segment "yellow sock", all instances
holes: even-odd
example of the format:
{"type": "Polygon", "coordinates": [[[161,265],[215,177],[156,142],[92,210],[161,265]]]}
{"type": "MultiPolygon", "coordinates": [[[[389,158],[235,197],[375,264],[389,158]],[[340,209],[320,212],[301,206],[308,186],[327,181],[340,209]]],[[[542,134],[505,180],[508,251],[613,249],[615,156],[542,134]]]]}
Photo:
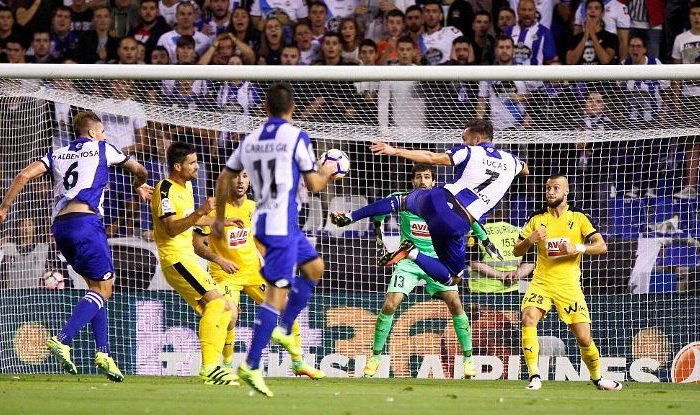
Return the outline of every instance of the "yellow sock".
{"type": "Polygon", "coordinates": [[[600,355],[598,350],[594,342],[590,342],[592,343],[586,347],[579,345],[581,356],[589,371],[592,380],[599,380],[601,377],[601,370],[600,355]]]}
{"type": "MultiPolygon", "coordinates": [[[[201,346],[202,360],[202,368],[207,369],[212,368],[218,365],[219,357],[222,351],[225,338],[225,331],[228,325],[228,319],[222,327],[222,314],[224,313],[225,303],[224,298],[219,298],[208,302],[205,306],[199,324],[199,337],[201,346]]],[[[229,318],[230,321],[230,312],[228,312],[229,318]]]]}
{"type": "MultiPolygon", "coordinates": [[[[301,350],[301,339],[300,326],[297,320],[295,320],[292,326],[291,331],[291,335],[293,336],[295,345],[297,345],[301,350]]],[[[302,355],[293,355],[291,357],[293,361],[297,361],[302,360],[302,355]]]]}
{"type": "Polygon", "coordinates": [[[224,364],[231,364],[233,360],[234,349],[235,335],[235,328],[226,331],[225,343],[223,347],[222,354],[224,364]]]}
{"type": "Polygon", "coordinates": [[[522,347],[524,358],[528,368],[529,376],[539,375],[538,359],[539,351],[539,347],[536,327],[522,327],[522,347]]]}

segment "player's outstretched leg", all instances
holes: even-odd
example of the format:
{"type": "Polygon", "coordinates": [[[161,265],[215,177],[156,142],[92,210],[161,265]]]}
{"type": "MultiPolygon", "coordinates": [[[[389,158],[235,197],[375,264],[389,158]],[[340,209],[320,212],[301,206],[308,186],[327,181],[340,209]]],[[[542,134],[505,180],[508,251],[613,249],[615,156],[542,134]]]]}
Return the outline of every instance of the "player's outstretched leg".
{"type": "Polygon", "coordinates": [[[110,380],[114,382],[121,382],[124,380],[124,376],[112,358],[108,354],[100,352],[97,352],[95,358],[95,364],[99,372],[103,374],[110,380]]]}
{"type": "MultiPolygon", "coordinates": [[[[312,365],[305,362],[302,353],[298,354],[290,354],[292,361],[292,371],[295,376],[306,376],[313,380],[318,380],[326,377],[325,373],[321,370],[316,368],[312,365]]],[[[291,335],[295,345],[298,350],[303,352],[301,340],[301,332],[300,325],[297,318],[292,325],[291,335]]]]}
{"type": "Polygon", "coordinates": [[[343,227],[365,218],[390,214],[390,213],[399,211],[401,207],[401,195],[393,195],[386,198],[381,199],[349,213],[339,212],[331,212],[330,215],[331,222],[336,226],[343,227]]]}
{"type": "Polygon", "coordinates": [[[248,363],[242,362],[238,369],[238,374],[239,378],[250,386],[256,391],[268,397],[273,397],[274,393],[268,388],[264,380],[262,372],[262,368],[252,369],[248,366],[248,363]]]}
{"type": "Polygon", "coordinates": [[[603,378],[598,379],[597,381],[593,380],[593,384],[595,385],[597,389],[601,390],[605,390],[618,391],[622,389],[622,384],[618,382],[603,378]]]}
{"type": "Polygon", "coordinates": [[[66,372],[73,375],[77,374],[77,369],[70,356],[71,347],[60,342],[57,338],[57,336],[54,336],[48,340],[46,344],[49,350],[57,359],[66,372]]]}

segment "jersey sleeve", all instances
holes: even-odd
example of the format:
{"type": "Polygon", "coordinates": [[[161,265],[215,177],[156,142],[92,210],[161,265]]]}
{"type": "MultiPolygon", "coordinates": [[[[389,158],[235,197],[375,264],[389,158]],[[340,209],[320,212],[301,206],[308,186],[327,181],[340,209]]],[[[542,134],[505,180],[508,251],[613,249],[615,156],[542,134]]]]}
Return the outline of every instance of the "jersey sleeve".
{"type": "Polygon", "coordinates": [[[302,173],[307,173],[314,170],[316,162],[316,158],[314,154],[313,148],[307,133],[303,131],[301,131],[298,138],[294,152],[294,158],[299,168],[302,173]]]}
{"type": "Polygon", "coordinates": [[[677,35],[674,41],[672,49],[672,53],[671,55],[673,59],[678,60],[682,60],[681,47],[681,38],[680,40],[681,35],[677,35]]]}
{"type": "Polygon", "coordinates": [[[523,240],[529,237],[532,233],[534,230],[534,225],[535,221],[533,215],[526,223],[522,229],[519,236],[519,239],[523,240]]]}
{"type": "Polygon", "coordinates": [[[469,160],[471,153],[470,147],[463,145],[458,145],[447,151],[447,153],[451,160],[452,165],[456,166],[464,163],[469,160]]]}
{"type": "Polygon", "coordinates": [[[544,41],[543,50],[543,57],[545,61],[551,61],[558,57],[557,51],[551,30],[545,37],[544,41]]]}
{"type": "Polygon", "coordinates": [[[162,181],[159,190],[158,198],[159,198],[158,202],[157,210],[156,214],[159,219],[163,219],[167,217],[172,216],[177,214],[176,208],[170,198],[171,188],[171,183],[167,181],[162,181]]]}
{"type": "Polygon", "coordinates": [[[622,6],[616,20],[616,25],[618,29],[629,29],[631,26],[631,18],[628,9],[626,5],[622,5],[622,6]]]}
{"type": "Polygon", "coordinates": [[[523,171],[525,163],[516,155],[512,154],[515,164],[515,176],[517,176],[523,171]]]}
{"type": "Polygon", "coordinates": [[[244,167],[241,160],[241,149],[244,143],[242,140],[237,149],[233,152],[229,158],[226,163],[226,168],[234,172],[238,172],[243,171],[244,167]]]}
{"type": "Polygon", "coordinates": [[[105,152],[106,158],[108,165],[112,166],[114,165],[119,166],[125,163],[129,158],[129,156],[123,153],[111,144],[109,143],[105,143],[105,152]]]}
{"type": "Polygon", "coordinates": [[[51,170],[51,162],[52,152],[49,152],[44,156],[39,159],[39,161],[43,163],[45,166],[45,167],[48,174],[51,170]]]}
{"type": "Polygon", "coordinates": [[[581,233],[584,237],[584,241],[586,240],[596,233],[598,233],[597,227],[593,224],[593,220],[589,215],[582,213],[581,226],[581,233]]]}

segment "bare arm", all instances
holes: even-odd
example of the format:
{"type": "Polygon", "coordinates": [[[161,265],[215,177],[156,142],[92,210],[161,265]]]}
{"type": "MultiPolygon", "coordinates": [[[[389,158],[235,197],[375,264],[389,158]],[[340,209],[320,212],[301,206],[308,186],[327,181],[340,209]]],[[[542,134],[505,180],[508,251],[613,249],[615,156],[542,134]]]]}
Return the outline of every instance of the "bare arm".
{"type": "Polygon", "coordinates": [[[195,210],[193,213],[183,218],[177,219],[173,216],[168,216],[161,219],[167,233],[171,237],[177,236],[191,227],[197,224],[197,223],[202,217],[207,215],[215,206],[215,202],[214,198],[208,198],[206,202],[195,210]]]}
{"type": "Polygon", "coordinates": [[[28,8],[20,7],[17,9],[16,16],[17,22],[20,26],[24,26],[33,18],[37,11],[41,3],[41,0],[35,0],[32,5],[28,8]]]}
{"type": "Polygon", "coordinates": [[[128,171],[132,174],[133,178],[132,186],[143,202],[150,200],[153,192],[153,187],[147,184],[146,185],[147,175],[147,171],[145,167],[132,158],[130,158],[120,167],[123,169],[128,171]]]}
{"type": "Polygon", "coordinates": [[[476,118],[480,119],[484,119],[486,114],[487,105],[487,99],[484,97],[479,97],[476,109],[476,118]]]}
{"type": "Polygon", "coordinates": [[[587,37],[588,36],[584,35],[578,45],[573,49],[568,50],[566,56],[566,63],[569,65],[573,65],[577,64],[583,54],[587,37]]]}
{"type": "Polygon", "coordinates": [[[618,29],[619,51],[619,61],[622,61],[626,59],[628,55],[628,46],[630,31],[629,29],[618,29]]]}
{"type": "Polygon", "coordinates": [[[589,243],[580,244],[583,251],[579,250],[579,246],[572,244],[569,242],[561,242],[559,248],[561,252],[567,255],[571,255],[577,253],[586,254],[590,256],[595,256],[607,253],[607,245],[604,239],[600,233],[594,233],[589,239],[589,243]]]}
{"type": "Polygon", "coordinates": [[[255,51],[245,42],[237,38],[232,36],[235,46],[238,47],[241,53],[241,57],[244,64],[248,65],[252,65],[255,61],[255,51]]]}
{"type": "Polygon", "coordinates": [[[213,251],[211,249],[208,244],[208,236],[195,232],[193,233],[193,246],[197,255],[211,262],[218,264],[226,273],[232,274],[238,271],[238,266],[233,262],[225,258],[219,256],[213,251]]]}
{"type": "Polygon", "coordinates": [[[331,164],[324,164],[319,167],[318,173],[317,171],[308,172],[304,174],[304,179],[308,190],[313,193],[317,193],[325,188],[330,180],[334,170],[331,164]]]}
{"type": "Polygon", "coordinates": [[[530,248],[533,245],[545,239],[546,235],[546,227],[542,226],[531,233],[527,238],[523,239],[519,239],[515,246],[513,250],[513,255],[519,257],[524,256],[530,248]]]}
{"type": "Polygon", "coordinates": [[[16,197],[28,182],[46,173],[47,171],[47,167],[42,161],[35,161],[19,172],[13,181],[0,205],[0,224],[4,221],[11,205],[16,197]]]}
{"type": "Polygon", "coordinates": [[[371,153],[384,155],[397,156],[418,163],[434,165],[452,165],[452,161],[450,157],[447,153],[436,153],[424,150],[409,150],[400,148],[396,148],[384,142],[374,142],[370,147],[371,153]]]}

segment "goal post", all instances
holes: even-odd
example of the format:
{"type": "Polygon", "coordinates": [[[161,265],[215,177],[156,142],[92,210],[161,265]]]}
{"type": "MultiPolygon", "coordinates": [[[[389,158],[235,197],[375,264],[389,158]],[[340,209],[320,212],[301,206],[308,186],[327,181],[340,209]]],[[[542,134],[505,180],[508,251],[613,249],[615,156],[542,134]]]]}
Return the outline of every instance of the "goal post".
{"type": "MultiPolygon", "coordinates": [[[[593,321],[593,336],[603,357],[604,374],[615,380],[699,382],[700,315],[700,218],[697,182],[700,151],[700,65],[419,67],[34,65],[0,64],[0,177],[4,190],[23,166],[73,139],[72,118],[79,110],[94,110],[105,124],[107,141],[128,152],[149,169],[149,184],[166,177],[165,148],[173,141],[187,141],[196,147],[201,168],[194,186],[197,201],[213,193],[215,180],[226,159],[242,137],[264,122],[264,90],[274,81],[285,80],[294,88],[297,105],[293,123],[309,132],[317,154],[339,147],[353,162],[349,175],[316,196],[302,190],[302,228],[326,262],[326,275],[300,319],[305,357],[335,377],[359,377],[371,351],[374,325],[392,274],[376,264],[377,250],[372,224],[360,221],[348,230],[335,228],[327,219],[328,211],[353,209],[396,191],[411,190],[410,164],[401,159],[370,155],[368,144],[379,139],[410,148],[444,152],[457,143],[467,118],[489,117],[495,125],[495,144],[517,154],[530,165],[531,175],[514,183],[503,202],[486,223],[512,224],[509,234],[495,228],[497,245],[507,251],[529,214],[543,205],[545,179],[555,172],[568,175],[571,185],[570,203],[589,213],[608,243],[608,254],[583,260],[581,280],[593,321]]],[[[115,294],[108,303],[110,341],[116,360],[129,375],[192,375],[198,373],[197,317],[166,283],[159,267],[148,206],[138,204],[125,175],[114,169],[105,198],[105,221],[116,269],[115,294]]],[[[49,231],[52,196],[51,183],[44,177],[30,184],[17,200],[0,232],[0,373],[59,373],[59,368],[42,344],[64,324],[85,285],[56,252],[49,231]]],[[[448,309],[420,284],[397,310],[379,376],[452,378],[462,376],[461,354],[448,309]]],[[[460,285],[460,296],[470,320],[479,379],[523,379],[525,370],[520,350],[519,302],[531,275],[497,284],[470,270],[471,284],[460,285]],[[514,288],[508,293],[484,292],[496,286],[514,288]]],[[[542,374],[549,379],[588,380],[573,337],[551,313],[539,326],[542,374]]],[[[255,305],[244,299],[236,335],[236,362],[243,357],[252,332],[255,305]]],[[[94,348],[89,330],[83,330],[75,340],[73,353],[80,372],[91,372],[94,348]]],[[[265,357],[265,369],[272,376],[290,375],[288,357],[274,346],[265,357]]],[[[503,274],[535,258],[529,255],[513,264],[494,264],[470,245],[470,259],[492,265],[503,274]]],[[[388,248],[396,247],[400,238],[396,216],[383,223],[388,248]]],[[[439,168],[436,182],[449,180],[452,170],[439,168]]]]}

